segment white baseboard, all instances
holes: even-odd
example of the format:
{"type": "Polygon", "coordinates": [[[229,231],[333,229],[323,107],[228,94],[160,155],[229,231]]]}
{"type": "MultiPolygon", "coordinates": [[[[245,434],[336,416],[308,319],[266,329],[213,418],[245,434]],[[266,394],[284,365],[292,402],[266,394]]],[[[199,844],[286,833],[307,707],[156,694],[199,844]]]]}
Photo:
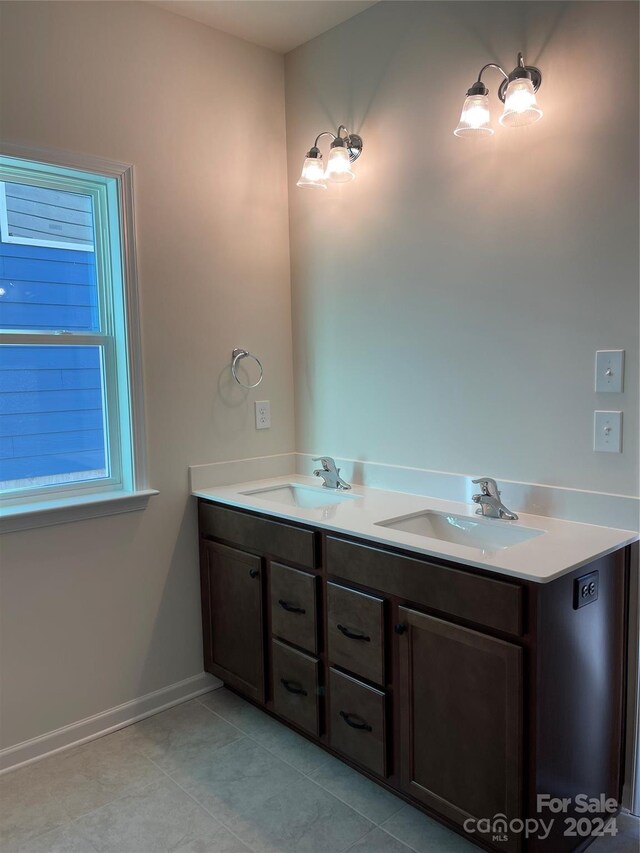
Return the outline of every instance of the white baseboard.
{"type": "Polygon", "coordinates": [[[0,750],[0,775],[44,758],[51,755],[105,735],[222,686],[222,681],[204,672],[200,674],[168,686],[92,716],[7,748],[0,750]]]}

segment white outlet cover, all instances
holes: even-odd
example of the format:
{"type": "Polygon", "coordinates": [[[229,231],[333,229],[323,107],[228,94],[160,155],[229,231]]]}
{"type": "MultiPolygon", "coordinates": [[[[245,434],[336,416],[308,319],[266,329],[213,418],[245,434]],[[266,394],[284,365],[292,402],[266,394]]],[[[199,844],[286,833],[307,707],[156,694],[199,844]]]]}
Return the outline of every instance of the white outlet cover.
{"type": "Polygon", "coordinates": [[[270,401],[255,401],[255,415],[256,429],[258,430],[271,428],[271,416],[270,401]]]}
{"type": "Polygon", "coordinates": [[[595,391],[598,393],[620,393],[623,391],[624,373],[624,350],[613,350],[609,351],[596,351],[596,364],[595,391]]]}
{"type": "Polygon", "coordinates": [[[594,411],[594,451],[600,452],[621,453],[622,449],[622,411],[594,411]]]}

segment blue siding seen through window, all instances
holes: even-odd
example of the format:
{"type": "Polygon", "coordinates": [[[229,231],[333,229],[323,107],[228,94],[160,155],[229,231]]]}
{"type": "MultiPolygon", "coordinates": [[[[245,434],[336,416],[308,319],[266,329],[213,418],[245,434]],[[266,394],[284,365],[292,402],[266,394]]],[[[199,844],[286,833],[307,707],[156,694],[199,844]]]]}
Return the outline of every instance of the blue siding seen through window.
{"type": "Polygon", "coordinates": [[[95,253],[7,243],[0,240],[0,327],[4,329],[39,330],[96,331],[99,325],[95,253]]]}
{"type": "Polygon", "coordinates": [[[101,354],[98,346],[7,346],[0,347],[0,485],[7,489],[12,481],[35,480],[35,486],[52,476],[68,475],[69,481],[106,476],[105,439],[103,420],[101,354]]]}
{"type": "MultiPolygon", "coordinates": [[[[103,399],[102,357],[100,346],[53,346],[28,344],[0,346],[0,488],[7,489],[107,477],[103,399]]],[[[100,330],[95,257],[94,252],[37,245],[25,245],[4,241],[0,236],[0,329],[21,331],[60,331],[83,332],[100,330]]],[[[64,200],[65,193],[59,193],[57,201],[64,200]]]]}

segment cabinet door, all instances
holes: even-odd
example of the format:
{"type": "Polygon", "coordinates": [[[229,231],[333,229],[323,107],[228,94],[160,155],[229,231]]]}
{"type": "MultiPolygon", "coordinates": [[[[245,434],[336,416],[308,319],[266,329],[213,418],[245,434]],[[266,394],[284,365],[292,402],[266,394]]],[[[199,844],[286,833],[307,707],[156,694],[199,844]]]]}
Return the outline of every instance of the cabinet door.
{"type": "MultiPolygon", "coordinates": [[[[522,722],[522,649],[517,646],[407,608],[399,607],[400,623],[395,629],[398,634],[400,670],[401,766],[401,785],[406,792],[455,823],[463,825],[468,818],[492,818],[497,814],[506,815],[508,820],[521,816],[522,722]]],[[[519,850],[519,838],[515,836],[501,842],[476,832],[468,837],[482,840],[503,850],[519,850]]]]}
{"type": "Polygon", "coordinates": [[[254,700],[264,701],[265,690],[264,681],[263,615],[262,597],[262,570],[260,558],[217,543],[201,540],[201,576],[205,669],[222,679],[225,683],[254,700]]]}

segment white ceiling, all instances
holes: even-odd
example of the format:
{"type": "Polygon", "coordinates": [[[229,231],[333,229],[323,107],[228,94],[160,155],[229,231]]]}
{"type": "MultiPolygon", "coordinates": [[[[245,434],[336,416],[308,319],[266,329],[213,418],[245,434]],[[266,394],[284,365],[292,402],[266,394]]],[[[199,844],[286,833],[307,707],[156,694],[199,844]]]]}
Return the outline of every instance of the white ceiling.
{"type": "Polygon", "coordinates": [[[281,53],[285,53],[339,24],[375,4],[376,0],[146,0],[164,9],[281,53]]]}

